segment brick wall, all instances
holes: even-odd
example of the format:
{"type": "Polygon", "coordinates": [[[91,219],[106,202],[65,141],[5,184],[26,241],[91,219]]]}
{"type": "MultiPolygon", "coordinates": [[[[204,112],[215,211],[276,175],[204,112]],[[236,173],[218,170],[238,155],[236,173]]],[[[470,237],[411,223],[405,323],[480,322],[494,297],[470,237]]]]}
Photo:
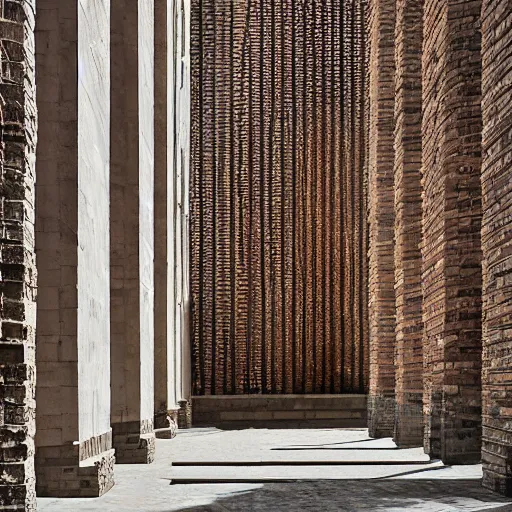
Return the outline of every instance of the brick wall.
{"type": "Polygon", "coordinates": [[[421,82],[421,57],[423,29],[423,0],[397,0],[396,8],[395,49],[396,72],[395,83],[395,168],[394,175],[395,197],[395,284],[396,306],[396,348],[395,355],[396,377],[396,416],[394,438],[398,446],[418,446],[422,444],[423,434],[422,398],[423,391],[422,324],[421,255],[421,227],[422,211],[421,188],[421,115],[422,111],[421,82]]]}
{"type": "Polygon", "coordinates": [[[480,47],[480,2],[472,0],[466,2],[427,0],[425,4],[423,67],[423,104],[424,112],[422,128],[423,146],[423,260],[425,393],[424,397],[425,429],[425,448],[432,456],[441,457],[446,463],[480,461],[481,414],[480,381],[481,362],[481,252],[480,248],[481,198],[480,176],[481,136],[480,92],[481,80],[480,47]]]}
{"type": "Polygon", "coordinates": [[[483,399],[483,447],[484,485],[499,492],[512,496],[512,432],[509,425],[512,420],[512,368],[510,356],[512,341],[511,323],[512,319],[512,185],[510,133],[512,118],[512,106],[510,100],[510,84],[512,80],[512,2],[508,0],[483,0],[482,5],[482,81],[483,147],[482,176],[483,211],[482,235],[483,257],[483,305],[485,313],[483,319],[483,368],[482,377],[483,399]]]}
{"type": "Polygon", "coordinates": [[[192,116],[191,224],[194,373],[195,394],[366,392],[368,377],[366,176],[365,49],[364,21],[366,1],[273,0],[227,1],[195,0],[193,4],[192,41],[192,116]]]}
{"type": "Polygon", "coordinates": [[[0,211],[1,245],[0,270],[1,274],[0,401],[0,472],[2,476],[0,487],[0,510],[35,510],[34,442],[35,418],[34,386],[35,380],[35,312],[36,278],[34,242],[34,200],[36,124],[34,69],[34,2],[29,0],[22,2],[2,0],[0,4],[0,47],[2,68],[0,78],[0,172],[1,200],[0,211]]]}
{"type": "Polygon", "coordinates": [[[368,159],[370,244],[369,249],[369,314],[370,336],[370,381],[368,405],[370,436],[392,436],[395,411],[395,382],[394,363],[395,329],[394,253],[394,182],[393,178],[394,160],[394,131],[395,67],[394,44],[395,18],[395,0],[374,0],[369,3],[370,9],[367,23],[368,39],[370,50],[369,73],[369,152],[368,159]]]}

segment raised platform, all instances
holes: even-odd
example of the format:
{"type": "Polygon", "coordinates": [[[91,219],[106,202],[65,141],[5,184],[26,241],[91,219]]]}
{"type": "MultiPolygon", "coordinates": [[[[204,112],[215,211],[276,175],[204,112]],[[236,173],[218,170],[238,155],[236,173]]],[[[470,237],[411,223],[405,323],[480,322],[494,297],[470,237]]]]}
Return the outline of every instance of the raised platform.
{"type": "Polygon", "coordinates": [[[192,418],[193,426],[202,427],[208,426],[226,429],[252,428],[367,428],[367,408],[366,395],[342,394],[344,395],[236,395],[214,396],[198,396],[192,398],[192,418]]]}

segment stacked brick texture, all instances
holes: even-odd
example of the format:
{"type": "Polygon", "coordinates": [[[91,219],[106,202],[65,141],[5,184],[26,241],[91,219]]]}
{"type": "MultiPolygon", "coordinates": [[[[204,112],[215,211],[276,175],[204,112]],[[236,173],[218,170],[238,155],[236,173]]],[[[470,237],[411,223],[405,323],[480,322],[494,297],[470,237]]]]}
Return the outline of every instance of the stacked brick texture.
{"type": "Polygon", "coordinates": [[[396,72],[395,83],[395,161],[394,176],[395,198],[395,290],[396,312],[396,344],[395,355],[396,377],[396,414],[394,440],[400,447],[421,445],[423,437],[423,414],[422,410],[423,388],[422,323],[421,254],[421,219],[422,215],[421,182],[421,119],[422,107],[421,84],[421,59],[423,28],[423,0],[397,0],[396,6],[395,51],[396,72]]]}
{"type": "Polygon", "coordinates": [[[422,127],[423,149],[423,306],[425,379],[424,412],[426,420],[425,437],[425,451],[447,463],[479,461],[481,436],[481,194],[480,177],[481,155],[481,121],[480,98],[481,93],[480,20],[481,1],[426,0],[425,5],[423,68],[423,122],[422,127]]]}
{"type": "Polygon", "coordinates": [[[373,0],[369,4],[367,27],[368,33],[370,77],[368,85],[369,97],[369,152],[368,156],[369,210],[369,269],[370,383],[368,403],[368,416],[370,435],[376,437],[393,436],[395,412],[395,381],[394,358],[395,343],[394,236],[395,217],[394,212],[394,128],[395,72],[394,38],[395,28],[395,0],[373,0]]]}
{"type": "MultiPolygon", "coordinates": [[[[365,102],[365,1],[275,0],[194,0],[192,11],[192,136],[191,221],[194,383],[196,394],[257,394],[366,392],[368,376],[366,161],[367,136],[365,102]]],[[[388,287],[393,290],[392,270],[388,287]]],[[[392,188],[392,159],[389,184],[392,188]]]]}
{"type": "Polygon", "coordinates": [[[0,98],[0,179],[1,192],[0,223],[1,228],[0,269],[1,273],[0,405],[0,510],[35,510],[34,437],[35,431],[35,322],[36,276],[34,242],[34,201],[36,121],[34,66],[34,1],[28,0],[23,2],[4,0],[0,2],[0,49],[1,53],[0,98]]]}
{"type": "Polygon", "coordinates": [[[483,268],[483,307],[485,312],[483,320],[483,451],[484,485],[512,497],[512,433],[510,426],[512,419],[512,375],[510,351],[512,340],[512,188],[510,133],[512,118],[512,106],[510,100],[510,85],[512,81],[512,2],[508,0],[484,0],[482,7],[482,79],[483,151],[482,174],[483,216],[482,226],[483,268]]]}

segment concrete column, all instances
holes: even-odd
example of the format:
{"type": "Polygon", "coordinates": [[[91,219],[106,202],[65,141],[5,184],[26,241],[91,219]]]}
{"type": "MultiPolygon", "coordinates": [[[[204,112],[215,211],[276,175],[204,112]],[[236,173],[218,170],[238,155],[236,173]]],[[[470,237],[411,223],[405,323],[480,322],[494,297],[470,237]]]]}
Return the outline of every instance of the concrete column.
{"type": "Polygon", "coordinates": [[[512,433],[510,426],[512,419],[512,366],[510,362],[510,349],[512,345],[512,332],[510,328],[512,296],[512,232],[510,227],[512,222],[512,173],[510,167],[512,152],[510,144],[510,122],[512,111],[509,88],[512,81],[512,13],[510,0],[483,0],[482,5],[482,93],[483,143],[482,180],[483,210],[482,233],[483,263],[483,366],[482,377],[483,399],[483,441],[482,456],[485,486],[512,497],[512,433]]]}
{"type": "Polygon", "coordinates": [[[40,123],[37,163],[36,245],[39,276],[37,320],[37,401],[36,469],[38,493],[43,496],[99,496],[113,486],[114,454],[110,424],[109,301],[109,102],[109,0],[66,0],[37,0],[36,60],[37,66],[38,107],[40,123]]]}
{"type": "Polygon", "coordinates": [[[111,362],[112,424],[117,461],[123,463],[150,463],[154,457],[154,264],[154,8],[153,0],[112,0],[111,51],[111,163],[110,198],[111,240],[111,362]]]}
{"type": "Polygon", "coordinates": [[[190,11],[189,3],[182,0],[156,0],[155,5],[155,428],[172,427],[178,420],[179,401],[190,399],[190,359],[188,327],[188,186],[190,87],[189,41],[190,11]]]}
{"type": "Polygon", "coordinates": [[[35,497],[34,450],[35,416],[34,386],[35,379],[36,274],[34,244],[34,200],[36,125],[34,58],[34,0],[17,3],[0,0],[0,44],[1,48],[0,101],[0,221],[1,234],[0,255],[1,292],[0,297],[0,511],[20,510],[35,511],[35,497]]]}
{"type": "Polygon", "coordinates": [[[369,258],[370,263],[369,286],[370,358],[370,376],[368,405],[370,437],[392,436],[395,412],[395,380],[394,363],[395,329],[394,254],[394,182],[393,178],[394,160],[394,132],[395,62],[394,54],[395,0],[373,0],[369,3],[368,34],[370,50],[369,93],[370,124],[369,129],[369,176],[368,180],[370,237],[369,258]]]}
{"type": "Polygon", "coordinates": [[[395,194],[395,284],[396,306],[396,347],[395,356],[396,378],[396,407],[394,439],[399,447],[423,445],[423,415],[422,411],[423,385],[422,331],[421,248],[421,228],[422,210],[421,187],[421,62],[423,15],[423,0],[397,0],[395,39],[396,76],[395,81],[395,172],[394,176],[395,194]]]}
{"type": "Polygon", "coordinates": [[[481,114],[480,1],[426,0],[423,55],[423,117],[422,128],[423,150],[423,296],[425,383],[424,406],[425,419],[425,450],[431,455],[451,464],[480,462],[481,426],[481,200],[480,172],[481,166],[481,114]]]}

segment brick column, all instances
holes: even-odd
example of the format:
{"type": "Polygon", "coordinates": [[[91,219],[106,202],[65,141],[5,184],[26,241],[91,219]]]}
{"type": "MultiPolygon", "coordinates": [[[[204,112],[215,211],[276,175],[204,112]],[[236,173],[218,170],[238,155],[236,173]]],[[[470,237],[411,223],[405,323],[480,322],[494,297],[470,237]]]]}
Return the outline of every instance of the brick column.
{"type": "Polygon", "coordinates": [[[113,486],[114,454],[110,424],[109,307],[109,178],[109,0],[99,1],[86,7],[75,0],[37,0],[36,58],[37,68],[38,106],[40,125],[37,155],[36,236],[37,264],[39,272],[37,350],[37,400],[36,470],[38,493],[43,496],[99,496],[113,486]]]}
{"type": "Polygon", "coordinates": [[[111,362],[112,424],[117,461],[121,463],[151,463],[154,457],[154,317],[153,313],[154,293],[154,211],[154,5],[152,0],[112,0],[111,59],[111,176],[110,184],[111,253],[111,362]]]}
{"type": "Polygon", "coordinates": [[[423,214],[423,261],[425,393],[424,397],[425,429],[425,449],[432,457],[441,457],[445,463],[470,463],[480,461],[481,423],[481,253],[480,245],[481,207],[480,169],[481,165],[481,122],[480,1],[425,0],[423,68],[423,185],[424,191],[423,214]]]}
{"type": "Polygon", "coordinates": [[[369,96],[370,121],[369,130],[369,208],[370,241],[369,256],[370,260],[369,295],[370,341],[370,378],[368,404],[370,437],[393,436],[395,408],[395,383],[394,362],[395,326],[394,259],[394,194],[393,171],[394,164],[393,135],[394,130],[395,64],[394,52],[395,0],[373,0],[369,3],[368,38],[370,47],[369,96]]]}
{"type": "Polygon", "coordinates": [[[395,53],[396,68],[395,87],[395,173],[394,177],[395,191],[395,278],[396,312],[397,317],[395,362],[396,370],[396,415],[394,439],[399,447],[421,446],[423,442],[423,419],[422,408],[423,380],[422,337],[421,242],[422,201],[421,196],[421,62],[423,15],[423,0],[397,0],[395,39],[396,44],[395,53]]]}
{"type": "Polygon", "coordinates": [[[34,394],[35,372],[35,333],[36,313],[35,309],[36,281],[34,242],[34,199],[36,123],[34,68],[34,2],[30,0],[21,3],[3,0],[0,3],[0,36],[1,58],[0,91],[0,184],[1,188],[0,211],[1,242],[0,251],[1,292],[0,299],[0,475],[0,511],[14,510],[35,511],[34,437],[35,429],[35,407],[34,394]]]}
{"type": "Polygon", "coordinates": [[[511,317],[512,295],[512,229],[512,185],[510,133],[512,113],[509,88],[512,78],[512,3],[508,0],[484,0],[482,13],[482,81],[483,149],[482,174],[483,215],[482,228],[483,266],[483,368],[482,377],[483,399],[483,445],[482,454],[485,486],[512,497],[512,432],[509,427],[512,420],[512,367],[510,363],[510,351],[512,344],[511,317]]]}

